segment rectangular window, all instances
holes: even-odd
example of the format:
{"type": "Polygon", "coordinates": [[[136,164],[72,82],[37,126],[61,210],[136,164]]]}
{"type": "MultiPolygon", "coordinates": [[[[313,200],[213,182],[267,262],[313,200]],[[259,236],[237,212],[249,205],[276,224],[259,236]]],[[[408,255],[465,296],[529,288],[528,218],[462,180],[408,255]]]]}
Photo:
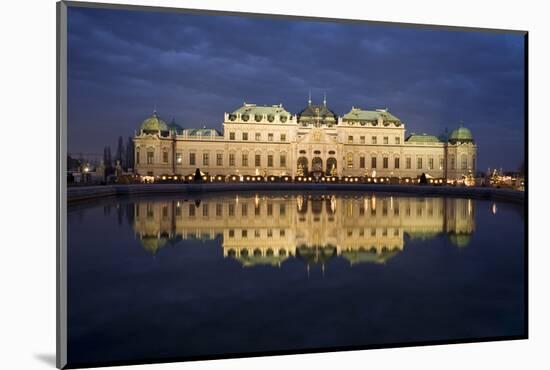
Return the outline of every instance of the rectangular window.
{"type": "Polygon", "coordinates": [[[283,203],[281,203],[279,207],[279,212],[280,216],[284,216],[286,213],[286,205],[283,203]]]}
{"type": "Polygon", "coordinates": [[[433,158],[429,158],[428,161],[428,168],[431,170],[435,169],[434,168],[434,160],[433,158]]]}
{"type": "Polygon", "coordinates": [[[399,169],[400,167],[400,158],[398,157],[397,156],[394,160],[394,167],[395,169],[399,169]]]}
{"type": "Polygon", "coordinates": [[[462,170],[466,170],[467,168],[467,157],[466,155],[462,155],[461,158],[461,168],[462,170]]]}
{"type": "Polygon", "coordinates": [[[371,160],[371,168],[374,169],[377,167],[377,157],[372,157],[371,160]]]}
{"type": "Polygon", "coordinates": [[[140,164],[140,151],[138,150],[136,150],[136,158],[135,160],[136,164],[140,164]]]}
{"type": "Polygon", "coordinates": [[[401,141],[400,142],[400,137],[395,137],[395,144],[398,145],[399,145],[401,141]]]}
{"type": "Polygon", "coordinates": [[[183,161],[182,156],[183,158],[182,154],[183,153],[176,153],[176,163],[178,164],[182,164],[182,159],[183,161]]]}
{"type": "Polygon", "coordinates": [[[255,167],[260,167],[261,165],[261,155],[259,154],[255,154],[255,167]]]}
{"type": "Polygon", "coordinates": [[[286,140],[286,134],[280,134],[280,140],[281,142],[285,142],[286,140]]]}
{"type": "Polygon", "coordinates": [[[247,167],[248,165],[248,154],[242,154],[242,165],[243,167],[247,167]]]}
{"type": "Polygon", "coordinates": [[[441,170],[443,169],[444,161],[443,157],[440,157],[439,160],[439,169],[441,170]]]}
{"type": "Polygon", "coordinates": [[[234,217],[235,213],[235,205],[233,204],[229,204],[228,207],[228,214],[230,217],[234,217]]]}
{"type": "Polygon", "coordinates": [[[377,138],[376,136],[372,136],[371,141],[372,144],[375,145],[377,144],[377,138]]]}
{"type": "Polygon", "coordinates": [[[243,132],[242,135],[242,140],[244,141],[248,141],[248,134],[247,132],[243,132]]]}
{"type": "Polygon", "coordinates": [[[222,216],[223,208],[222,204],[218,203],[217,205],[216,203],[216,217],[220,217],[222,216]]]}
{"type": "Polygon", "coordinates": [[[243,203],[241,209],[241,215],[246,217],[248,214],[248,205],[247,203],[243,203]]]}
{"type": "Polygon", "coordinates": [[[365,158],[364,156],[360,156],[360,165],[359,167],[363,169],[364,167],[365,169],[365,158]]]}
{"type": "Polygon", "coordinates": [[[195,215],[195,204],[189,204],[189,215],[190,217],[194,217],[195,215]]]}
{"type": "Polygon", "coordinates": [[[245,229],[241,231],[241,237],[244,239],[248,238],[247,237],[247,230],[245,229]]]}
{"type": "Polygon", "coordinates": [[[208,166],[209,164],[209,153],[203,153],[203,158],[202,163],[203,161],[203,166],[208,166]]]}
{"type": "Polygon", "coordinates": [[[406,169],[411,169],[412,165],[412,161],[410,157],[407,157],[406,160],[406,169]]]}
{"type": "Polygon", "coordinates": [[[268,155],[268,167],[273,167],[273,155],[268,155]]]}
{"type": "Polygon", "coordinates": [[[165,151],[163,151],[163,163],[168,163],[168,153],[165,149],[165,151]]]}
{"type": "Polygon", "coordinates": [[[353,143],[353,136],[348,136],[348,143],[353,143]]]}
{"type": "Polygon", "coordinates": [[[273,133],[268,133],[268,141],[273,141],[273,137],[274,137],[273,133]]]}
{"type": "Polygon", "coordinates": [[[423,158],[419,157],[417,159],[417,169],[422,169],[422,159],[423,158]]]}
{"type": "Polygon", "coordinates": [[[349,153],[347,156],[347,167],[349,168],[353,168],[353,154],[349,153]]]}
{"type": "Polygon", "coordinates": [[[216,165],[219,166],[223,166],[223,153],[217,153],[216,158],[216,165]]]}
{"type": "Polygon", "coordinates": [[[234,132],[230,132],[229,135],[229,140],[235,140],[235,134],[234,132]]]}
{"type": "Polygon", "coordinates": [[[280,167],[286,167],[286,155],[282,154],[280,156],[280,167]]]}
{"type": "Polygon", "coordinates": [[[204,217],[208,217],[209,213],[209,205],[205,203],[203,203],[202,208],[203,213],[202,211],[203,218],[204,217]]]}
{"type": "Polygon", "coordinates": [[[194,153],[189,153],[189,164],[194,166],[195,164],[196,166],[196,154],[194,153]]]}
{"type": "Polygon", "coordinates": [[[386,137],[383,137],[383,143],[385,144],[389,144],[389,139],[386,135],[386,137]]]}
{"type": "Polygon", "coordinates": [[[148,151],[147,154],[147,164],[153,164],[154,160],[154,153],[152,151],[148,151]]]}
{"type": "Polygon", "coordinates": [[[256,141],[260,141],[261,139],[261,133],[255,133],[255,139],[256,141]]]}
{"type": "Polygon", "coordinates": [[[389,161],[388,157],[383,157],[383,168],[386,169],[387,169],[389,165],[389,161]]]}
{"type": "Polygon", "coordinates": [[[365,144],[365,136],[360,136],[360,142],[361,144],[365,144]]]}
{"type": "Polygon", "coordinates": [[[235,166],[235,154],[231,153],[229,155],[229,166],[235,166]]]}

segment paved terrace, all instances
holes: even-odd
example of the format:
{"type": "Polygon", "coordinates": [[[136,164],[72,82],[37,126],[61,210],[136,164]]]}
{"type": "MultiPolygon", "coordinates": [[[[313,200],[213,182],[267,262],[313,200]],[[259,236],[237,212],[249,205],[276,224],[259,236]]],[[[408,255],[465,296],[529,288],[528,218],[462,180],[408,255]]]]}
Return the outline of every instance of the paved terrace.
{"type": "Polygon", "coordinates": [[[156,194],[179,194],[188,193],[197,194],[209,192],[244,191],[315,191],[352,191],[409,194],[424,196],[448,196],[466,198],[486,199],[519,203],[524,203],[524,192],[515,190],[478,187],[462,187],[417,185],[359,184],[292,183],[208,183],[204,184],[139,184],[67,187],[67,200],[69,204],[80,201],[113,196],[134,196],[156,194]]]}

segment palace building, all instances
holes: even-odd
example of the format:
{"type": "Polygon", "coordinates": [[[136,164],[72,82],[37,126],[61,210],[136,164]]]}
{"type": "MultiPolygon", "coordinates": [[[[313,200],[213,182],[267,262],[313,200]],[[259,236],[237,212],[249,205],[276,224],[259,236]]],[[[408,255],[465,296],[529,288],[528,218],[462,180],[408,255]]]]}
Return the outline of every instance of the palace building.
{"type": "Polygon", "coordinates": [[[155,111],[152,116],[144,120],[135,136],[135,172],[142,176],[158,176],[191,175],[198,168],[204,173],[214,176],[240,175],[287,176],[313,175],[352,176],[417,177],[424,173],[431,177],[458,180],[470,173],[475,173],[477,148],[470,130],[460,125],[448,135],[406,134],[405,123],[385,109],[367,110],[355,107],[341,117],[328,108],[325,98],[322,104],[313,104],[310,99],[306,107],[297,114],[290,113],[281,105],[260,105],[245,103],[235,111],[224,114],[223,131],[205,128],[182,128],[173,121],[169,124],[162,120],[155,111]]]}

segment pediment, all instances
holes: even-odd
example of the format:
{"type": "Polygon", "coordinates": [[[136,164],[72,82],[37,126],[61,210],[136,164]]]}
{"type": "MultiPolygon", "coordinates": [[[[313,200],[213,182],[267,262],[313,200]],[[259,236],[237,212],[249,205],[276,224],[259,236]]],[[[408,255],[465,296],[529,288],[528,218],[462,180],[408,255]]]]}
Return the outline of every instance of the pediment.
{"type": "Polygon", "coordinates": [[[297,143],[302,144],[337,144],[337,137],[329,135],[321,128],[315,128],[297,140],[297,143]]]}

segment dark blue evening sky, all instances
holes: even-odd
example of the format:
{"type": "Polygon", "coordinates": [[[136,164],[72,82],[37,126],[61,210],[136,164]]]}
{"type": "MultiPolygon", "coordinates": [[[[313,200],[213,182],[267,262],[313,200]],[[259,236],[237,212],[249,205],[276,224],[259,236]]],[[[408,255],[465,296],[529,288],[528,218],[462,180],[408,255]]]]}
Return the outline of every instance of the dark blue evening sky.
{"type": "Polygon", "coordinates": [[[455,31],[384,25],[225,16],[207,16],[186,14],[80,8],[70,7],[68,13],[68,149],[70,153],[102,153],[105,144],[115,149],[118,136],[132,136],[143,120],[150,116],[155,106],[163,120],[173,120],[186,128],[207,126],[221,129],[223,113],[233,111],[245,101],[260,104],[283,104],[291,113],[298,113],[306,104],[309,89],[315,102],[320,102],[326,90],[329,107],[342,116],[354,106],[366,109],[387,108],[406,123],[407,132],[440,134],[447,128],[452,131],[461,120],[471,129],[478,144],[478,168],[502,167],[506,170],[516,170],[524,159],[524,41],[522,35],[473,31],[455,31]]]}

